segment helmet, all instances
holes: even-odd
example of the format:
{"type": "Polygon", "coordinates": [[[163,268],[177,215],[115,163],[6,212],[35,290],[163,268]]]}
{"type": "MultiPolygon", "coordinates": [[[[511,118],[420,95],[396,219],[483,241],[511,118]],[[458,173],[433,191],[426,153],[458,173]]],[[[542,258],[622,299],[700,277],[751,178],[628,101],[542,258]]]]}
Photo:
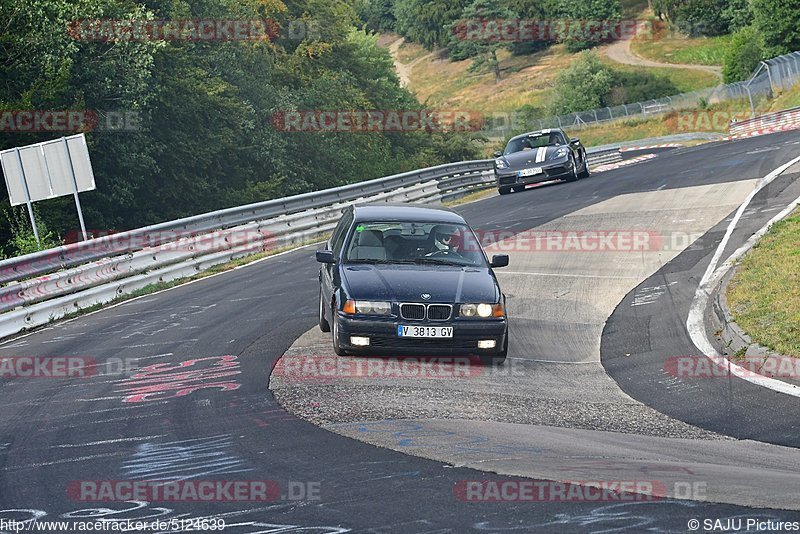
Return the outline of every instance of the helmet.
{"type": "Polygon", "coordinates": [[[456,247],[458,237],[460,232],[457,227],[449,225],[437,225],[432,228],[432,233],[434,237],[434,243],[437,248],[444,249],[456,247]]]}

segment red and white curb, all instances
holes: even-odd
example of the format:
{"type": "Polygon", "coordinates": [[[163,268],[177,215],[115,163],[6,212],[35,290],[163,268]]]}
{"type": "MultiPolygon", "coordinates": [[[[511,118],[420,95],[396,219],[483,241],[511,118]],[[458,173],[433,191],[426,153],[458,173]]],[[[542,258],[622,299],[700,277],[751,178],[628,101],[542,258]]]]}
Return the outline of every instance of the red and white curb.
{"type": "Polygon", "coordinates": [[[646,154],[640,156],[614,163],[605,164],[591,169],[593,173],[605,172],[637,163],[651,159],[656,158],[658,154],[646,154]]]}
{"type": "Polygon", "coordinates": [[[679,143],[666,143],[662,144],[650,145],[644,146],[640,146],[626,147],[620,148],[620,152],[624,152],[644,150],[663,148],[680,148],[684,146],[683,144],[679,143]]]}
{"type": "Polygon", "coordinates": [[[758,129],[745,133],[728,136],[721,139],[721,141],[725,141],[748,138],[775,133],[800,129],[800,123],[795,124],[789,124],[771,128],[758,129]]]}

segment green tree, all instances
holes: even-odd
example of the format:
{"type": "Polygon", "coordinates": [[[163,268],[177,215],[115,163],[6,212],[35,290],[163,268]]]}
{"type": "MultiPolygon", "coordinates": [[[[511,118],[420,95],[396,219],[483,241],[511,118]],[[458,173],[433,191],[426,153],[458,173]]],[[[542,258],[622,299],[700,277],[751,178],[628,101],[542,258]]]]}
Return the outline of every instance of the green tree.
{"type": "Polygon", "coordinates": [[[394,0],[361,0],[356,5],[356,10],[360,18],[363,22],[367,30],[378,31],[387,30],[394,31],[396,26],[396,19],[394,13],[394,0]]]}
{"type": "Polygon", "coordinates": [[[753,21],[754,26],[763,38],[765,45],[765,51],[768,57],[772,57],[800,50],[800,4],[795,0],[751,0],[751,7],[754,16],[753,21]]]}
{"type": "Polygon", "coordinates": [[[729,0],[690,0],[680,4],[675,11],[674,21],[678,29],[689,36],[715,36],[725,34],[728,30],[728,24],[724,15],[725,11],[729,4],[729,0]]]}
{"type": "Polygon", "coordinates": [[[700,36],[713,36],[725,34],[745,24],[749,23],[748,0],[653,0],[653,10],[659,17],[664,16],[671,22],[676,29],[682,33],[693,37],[700,36]]]}
{"type": "Polygon", "coordinates": [[[755,28],[748,26],[738,31],[734,34],[724,59],[723,76],[725,84],[748,79],[760,61],[764,59],[764,48],[762,35],[755,28]]]}
{"type": "MultiPolygon", "coordinates": [[[[311,133],[288,134],[273,127],[269,119],[275,113],[291,110],[397,110],[421,108],[414,95],[400,86],[388,51],[377,46],[376,37],[354,29],[360,24],[353,2],[319,0],[161,0],[29,0],[0,0],[0,9],[4,16],[0,31],[0,109],[127,111],[137,113],[140,120],[137,130],[112,134],[99,128],[86,134],[98,189],[81,195],[88,228],[121,230],[211,210],[334,186],[459,159],[475,158],[471,136],[437,132],[311,133]],[[80,19],[271,19],[281,28],[277,38],[260,41],[93,41],[70,36],[70,22],[80,19]]],[[[37,221],[61,234],[77,226],[72,199],[64,197],[37,203],[37,221]]],[[[63,133],[0,132],[0,149],[48,140],[63,133]]],[[[0,220],[0,243],[9,242],[21,234],[8,220],[0,220]]],[[[26,248],[18,242],[14,251],[26,248]]]]}
{"type": "MultiPolygon", "coordinates": [[[[559,12],[559,0],[506,0],[499,5],[503,5],[516,14],[526,24],[531,25],[557,17],[559,12]]],[[[514,55],[521,55],[530,54],[545,49],[553,44],[556,40],[546,34],[544,35],[537,35],[531,39],[523,39],[513,42],[511,50],[514,55]]]]}
{"type": "Polygon", "coordinates": [[[751,23],[753,19],[753,14],[749,0],[730,0],[722,12],[722,17],[727,25],[727,31],[732,33],[743,28],[751,23]]]}
{"type": "Polygon", "coordinates": [[[575,52],[592,47],[615,37],[615,23],[620,20],[622,11],[619,0],[560,0],[558,10],[563,27],[560,31],[560,41],[566,45],[568,51],[575,52]],[[602,21],[607,27],[602,29],[593,28],[586,22],[590,21],[602,21]]]}
{"type": "Polygon", "coordinates": [[[450,40],[451,24],[460,18],[463,10],[470,0],[395,0],[394,13],[396,20],[396,30],[402,35],[412,41],[420,44],[429,49],[445,46],[450,40]]]}
{"type": "Polygon", "coordinates": [[[450,25],[452,31],[448,47],[451,59],[458,60],[473,58],[469,71],[476,72],[487,66],[494,74],[496,84],[501,78],[500,65],[497,55],[498,50],[511,48],[512,42],[503,39],[498,21],[517,19],[517,15],[507,8],[500,5],[494,0],[474,0],[463,12],[463,18],[450,25]]]}

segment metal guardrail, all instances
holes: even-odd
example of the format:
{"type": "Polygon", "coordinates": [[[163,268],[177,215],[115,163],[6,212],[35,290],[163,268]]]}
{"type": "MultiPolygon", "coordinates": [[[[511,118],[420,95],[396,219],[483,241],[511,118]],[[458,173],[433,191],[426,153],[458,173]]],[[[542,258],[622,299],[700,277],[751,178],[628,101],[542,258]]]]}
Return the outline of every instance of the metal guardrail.
{"type": "Polygon", "coordinates": [[[760,116],[730,124],[729,131],[731,135],[742,135],[762,130],[770,130],[795,129],[800,128],[800,107],[796,107],[785,110],[766,114],[760,116]]]}
{"type": "Polygon", "coordinates": [[[150,284],[192,275],[208,267],[251,254],[297,244],[323,236],[334,228],[346,206],[356,202],[437,202],[495,186],[495,179],[491,159],[438,166],[361,183],[214,212],[47,250],[1,262],[4,280],[15,277],[0,290],[0,337],[10,335],[99,302],[107,302],[119,295],[150,284]]]}
{"type": "Polygon", "coordinates": [[[442,165],[354,184],[236,207],[162,223],[138,229],[46,250],[23,256],[0,261],[0,284],[49,273],[86,262],[103,258],[116,254],[123,254],[174,241],[189,233],[200,233],[222,228],[226,228],[252,221],[271,218],[331,204],[338,201],[351,200],[377,194],[396,188],[459,175],[478,173],[491,169],[491,160],[476,160],[442,165]]]}
{"type": "MultiPolygon", "coordinates": [[[[0,262],[0,281],[7,284],[0,288],[0,337],[11,335],[97,303],[110,301],[115,297],[153,283],[189,276],[214,265],[252,254],[306,242],[323,236],[334,228],[347,205],[359,202],[442,202],[496,186],[492,160],[476,160],[437,166],[360,183],[217,211],[50,249],[0,262]]],[[[588,153],[590,166],[622,159],[616,147],[588,153]]]]}

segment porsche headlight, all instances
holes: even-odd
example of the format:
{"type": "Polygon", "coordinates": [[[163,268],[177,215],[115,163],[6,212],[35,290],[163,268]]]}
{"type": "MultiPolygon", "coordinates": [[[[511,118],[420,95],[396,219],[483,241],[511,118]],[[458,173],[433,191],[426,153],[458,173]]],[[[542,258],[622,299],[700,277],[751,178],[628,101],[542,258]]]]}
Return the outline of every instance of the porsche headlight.
{"type": "Polygon", "coordinates": [[[377,315],[387,315],[391,313],[391,303],[382,301],[355,301],[355,311],[360,314],[377,315]]]}
{"type": "Polygon", "coordinates": [[[503,169],[508,167],[508,166],[505,161],[501,158],[497,158],[496,160],[495,158],[495,164],[498,169],[503,169]]]}
{"type": "Polygon", "coordinates": [[[569,151],[569,149],[565,147],[562,147],[557,150],[554,154],[553,159],[557,159],[561,158],[566,157],[569,151]]]}
{"type": "Polygon", "coordinates": [[[460,317],[474,317],[487,318],[493,315],[493,307],[491,304],[483,303],[468,303],[460,305],[460,317]]]}

